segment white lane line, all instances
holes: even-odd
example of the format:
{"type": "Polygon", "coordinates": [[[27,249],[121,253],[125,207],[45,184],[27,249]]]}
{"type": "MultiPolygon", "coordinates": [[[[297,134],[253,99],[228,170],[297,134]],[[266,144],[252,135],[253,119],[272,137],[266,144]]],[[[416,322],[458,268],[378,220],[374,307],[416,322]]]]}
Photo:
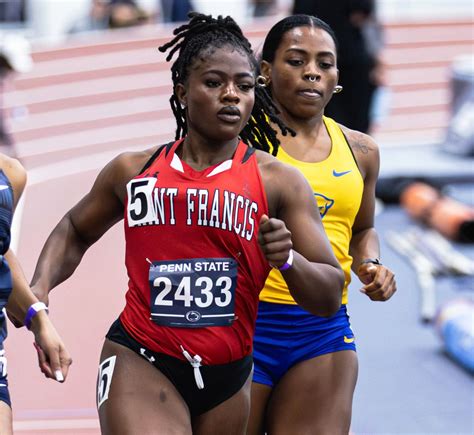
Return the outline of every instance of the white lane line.
{"type": "Polygon", "coordinates": [[[30,187],[51,180],[81,173],[93,170],[101,169],[107,163],[119,154],[128,151],[136,151],[143,150],[153,145],[151,144],[148,146],[143,146],[129,147],[121,149],[115,149],[110,151],[64,160],[32,169],[28,171],[28,187],[30,187]]]}
{"type": "Polygon", "coordinates": [[[93,170],[101,169],[107,163],[119,154],[128,151],[140,151],[148,148],[153,145],[146,146],[140,145],[141,146],[123,148],[105,152],[69,159],[35,168],[28,171],[28,180],[27,185],[20,200],[17,205],[12,224],[10,246],[13,252],[17,252],[19,244],[21,224],[23,215],[26,194],[28,188],[41,183],[55,179],[77,174],[93,170]]]}
{"type": "Polygon", "coordinates": [[[13,428],[15,432],[28,431],[32,431],[39,430],[37,431],[66,429],[99,429],[100,427],[98,419],[54,419],[50,420],[35,420],[13,421],[13,428]]]}

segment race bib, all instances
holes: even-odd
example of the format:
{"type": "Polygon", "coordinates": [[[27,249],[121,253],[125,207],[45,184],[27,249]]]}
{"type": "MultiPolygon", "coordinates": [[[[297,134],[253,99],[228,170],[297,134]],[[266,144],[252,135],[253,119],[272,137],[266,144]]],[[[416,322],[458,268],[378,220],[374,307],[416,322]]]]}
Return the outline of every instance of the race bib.
{"type": "Polygon", "coordinates": [[[151,319],[156,323],[163,326],[193,328],[215,326],[230,326],[234,319],[235,290],[237,283],[237,262],[230,258],[197,258],[193,259],[164,261],[153,262],[150,267],[149,278],[151,293],[150,305],[151,319]]]}

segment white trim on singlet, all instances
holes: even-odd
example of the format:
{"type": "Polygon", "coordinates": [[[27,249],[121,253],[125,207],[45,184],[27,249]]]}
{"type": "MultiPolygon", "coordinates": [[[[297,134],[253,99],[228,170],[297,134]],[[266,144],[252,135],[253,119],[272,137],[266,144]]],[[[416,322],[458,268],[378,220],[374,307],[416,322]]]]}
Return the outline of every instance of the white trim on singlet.
{"type": "MultiPolygon", "coordinates": [[[[230,159],[223,162],[214,168],[206,177],[211,177],[218,174],[223,172],[232,168],[232,159],[230,159]]],[[[173,154],[173,156],[172,160],[170,164],[170,167],[182,173],[184,173],[184,167],[180,158],[175,154],[173,154]]]]}
{"type": "Polygon", "coordinates": [[[171,162],[170,165],[172,168],[180,172],[184,173],[184,168],[180,159],[176,154],[173,154],[173,157],[171,162]]]}
{"type": "Polygon", "coordinates": [[[213,169],[207,176],[208,177],[210,177],[216,175],[225,171],[231,169],[232,165],[232,159],[231,161],[230,159],[223,162],[213,169]]]}

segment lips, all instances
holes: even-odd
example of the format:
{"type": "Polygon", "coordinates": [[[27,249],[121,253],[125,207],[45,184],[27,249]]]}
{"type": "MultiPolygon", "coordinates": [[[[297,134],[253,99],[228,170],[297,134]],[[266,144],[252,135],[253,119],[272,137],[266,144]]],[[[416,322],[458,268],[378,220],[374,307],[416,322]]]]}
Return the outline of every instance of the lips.
{"type": "Polygon", "coordinates": [[[233,123],[240,121],[241,117],[241,114],[239,109],[235,106],[226,106],[220,110],[217,114],[217,117],[222,120],[226,122],[233,123]]]}
{"type": "Polygon", "coordinates": [[[313,99],[317,99],[322,97],[322,93],[319,90],[310,88],[305,88],[307,89],[302,89],[298,91],[298,95],[299,94],[307,98],[313,99]]]}

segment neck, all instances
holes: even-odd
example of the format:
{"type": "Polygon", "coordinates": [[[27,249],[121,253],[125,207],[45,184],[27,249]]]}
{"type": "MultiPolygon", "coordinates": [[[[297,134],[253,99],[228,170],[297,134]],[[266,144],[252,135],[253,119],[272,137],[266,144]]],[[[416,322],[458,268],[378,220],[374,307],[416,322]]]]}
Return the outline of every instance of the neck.
{"type": "Polygon", "coordinates": [[[238,137],[228,141],[216,141],[193,134],[188,134],[177,151],[178,156],[186,163],[194,169],[197,170],[202,170],[215,165],[232,158],[240,141],[238,137]]]}
{"type": "Polygon", "coordinates": [[[296,137],[300,136],[317,138],[320,133],[321,129],[325,129],[322,113],[310,118],[299,118],[282,111],[280,116],[286,125],[292,129],[297,133],[296,137]]]}

